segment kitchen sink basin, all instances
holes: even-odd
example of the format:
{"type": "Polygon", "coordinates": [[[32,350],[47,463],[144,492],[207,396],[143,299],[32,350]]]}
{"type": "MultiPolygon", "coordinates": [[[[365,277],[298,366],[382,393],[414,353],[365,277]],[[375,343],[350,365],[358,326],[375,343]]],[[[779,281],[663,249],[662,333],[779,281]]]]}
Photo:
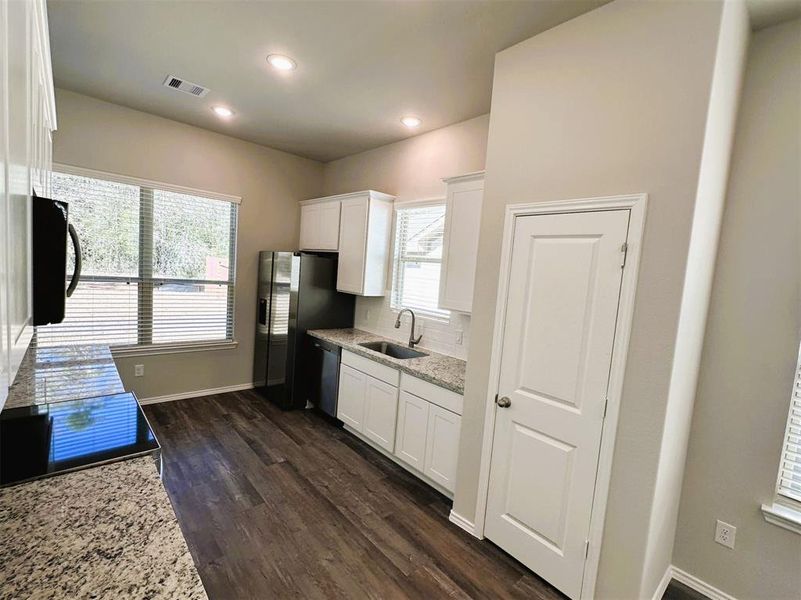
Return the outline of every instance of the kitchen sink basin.
{"type": "Polygon", "coordinates": [[[397,359],[409,359],[427,356],[426,353],[419,352],[410,348],[403,346],[387,342],[375,341],[377,342],[368,342],[359,344],[360,346],[397,359]]]}

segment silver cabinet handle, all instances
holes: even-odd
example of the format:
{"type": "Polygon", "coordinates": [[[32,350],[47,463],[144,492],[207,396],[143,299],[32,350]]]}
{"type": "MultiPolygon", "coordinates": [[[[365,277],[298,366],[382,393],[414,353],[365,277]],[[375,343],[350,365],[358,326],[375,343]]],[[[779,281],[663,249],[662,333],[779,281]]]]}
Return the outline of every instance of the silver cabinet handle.
{"type": "Polygon", "coordinates": [[[501,408],[507,408],[511,406],[511,399],[505,396],[496,399],[496,404],[501,408]]]}

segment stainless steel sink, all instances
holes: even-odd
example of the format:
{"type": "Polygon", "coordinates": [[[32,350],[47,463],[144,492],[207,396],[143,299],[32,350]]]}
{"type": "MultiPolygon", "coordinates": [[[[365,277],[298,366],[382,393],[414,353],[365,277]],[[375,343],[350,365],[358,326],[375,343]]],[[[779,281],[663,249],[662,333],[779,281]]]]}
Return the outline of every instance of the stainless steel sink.
{"type": "Polygon", "coordinates": [[[408,347],[386,342],[377,341],[375,342],[367,342],[359,344],[360,346],[397,359],[408,359],[429,356],[425,353],[419,352],[408,347]]]}

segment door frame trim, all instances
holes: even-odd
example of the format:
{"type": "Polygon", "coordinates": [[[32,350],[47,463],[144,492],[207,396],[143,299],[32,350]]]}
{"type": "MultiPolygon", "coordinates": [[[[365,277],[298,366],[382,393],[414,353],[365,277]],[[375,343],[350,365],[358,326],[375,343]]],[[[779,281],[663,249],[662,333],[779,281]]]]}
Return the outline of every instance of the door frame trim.
{"type": "Polygon", "coordinates": [[[486,399],[474,535],[483,539],[489,488],[489,479],[495,420],[495,408],[494,399],[499,387],[501,354],[503,343],[503,326],[506,314],[515,222],[517,218],[537,215],[626,210],[630,211],[627,239],[626,267],[623,272],[610,371],[607,414],[603,424],[601,443],[589,532],[589,547],[583,574],[581,599],[593,598],[597,576],[612,467],[620,404],[633,317],[648,197],[645,193],[614,196],[516,204],[506,207],[489,372],[489,384],[486,399]]]}

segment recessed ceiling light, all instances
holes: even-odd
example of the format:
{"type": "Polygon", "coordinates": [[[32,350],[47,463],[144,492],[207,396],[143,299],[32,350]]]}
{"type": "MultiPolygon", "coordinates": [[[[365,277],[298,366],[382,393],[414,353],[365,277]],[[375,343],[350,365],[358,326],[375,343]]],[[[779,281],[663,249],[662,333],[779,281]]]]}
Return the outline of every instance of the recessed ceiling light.
{"type": "Polygon", "coordinates": [[[421,119],[415,116],[405,116],[401,118],[402,124],[409,128],[415,128],[421,125],[422,122],[421,119]]]}
{"type": "Polygon", "coordinates": [[[284,55],[276,54],[272,54],[267,56],[267,60],[270,65],[279,70],[286,71],[294,70],[297,66],[294,60],[284,55]]]}
{"type": "Polygon", "coordinates": [[[223,106],[215,106],[211,108],[215,114],[220,117],[225,118],[230,118],[234,114],[231,109],[223,106]]]}

